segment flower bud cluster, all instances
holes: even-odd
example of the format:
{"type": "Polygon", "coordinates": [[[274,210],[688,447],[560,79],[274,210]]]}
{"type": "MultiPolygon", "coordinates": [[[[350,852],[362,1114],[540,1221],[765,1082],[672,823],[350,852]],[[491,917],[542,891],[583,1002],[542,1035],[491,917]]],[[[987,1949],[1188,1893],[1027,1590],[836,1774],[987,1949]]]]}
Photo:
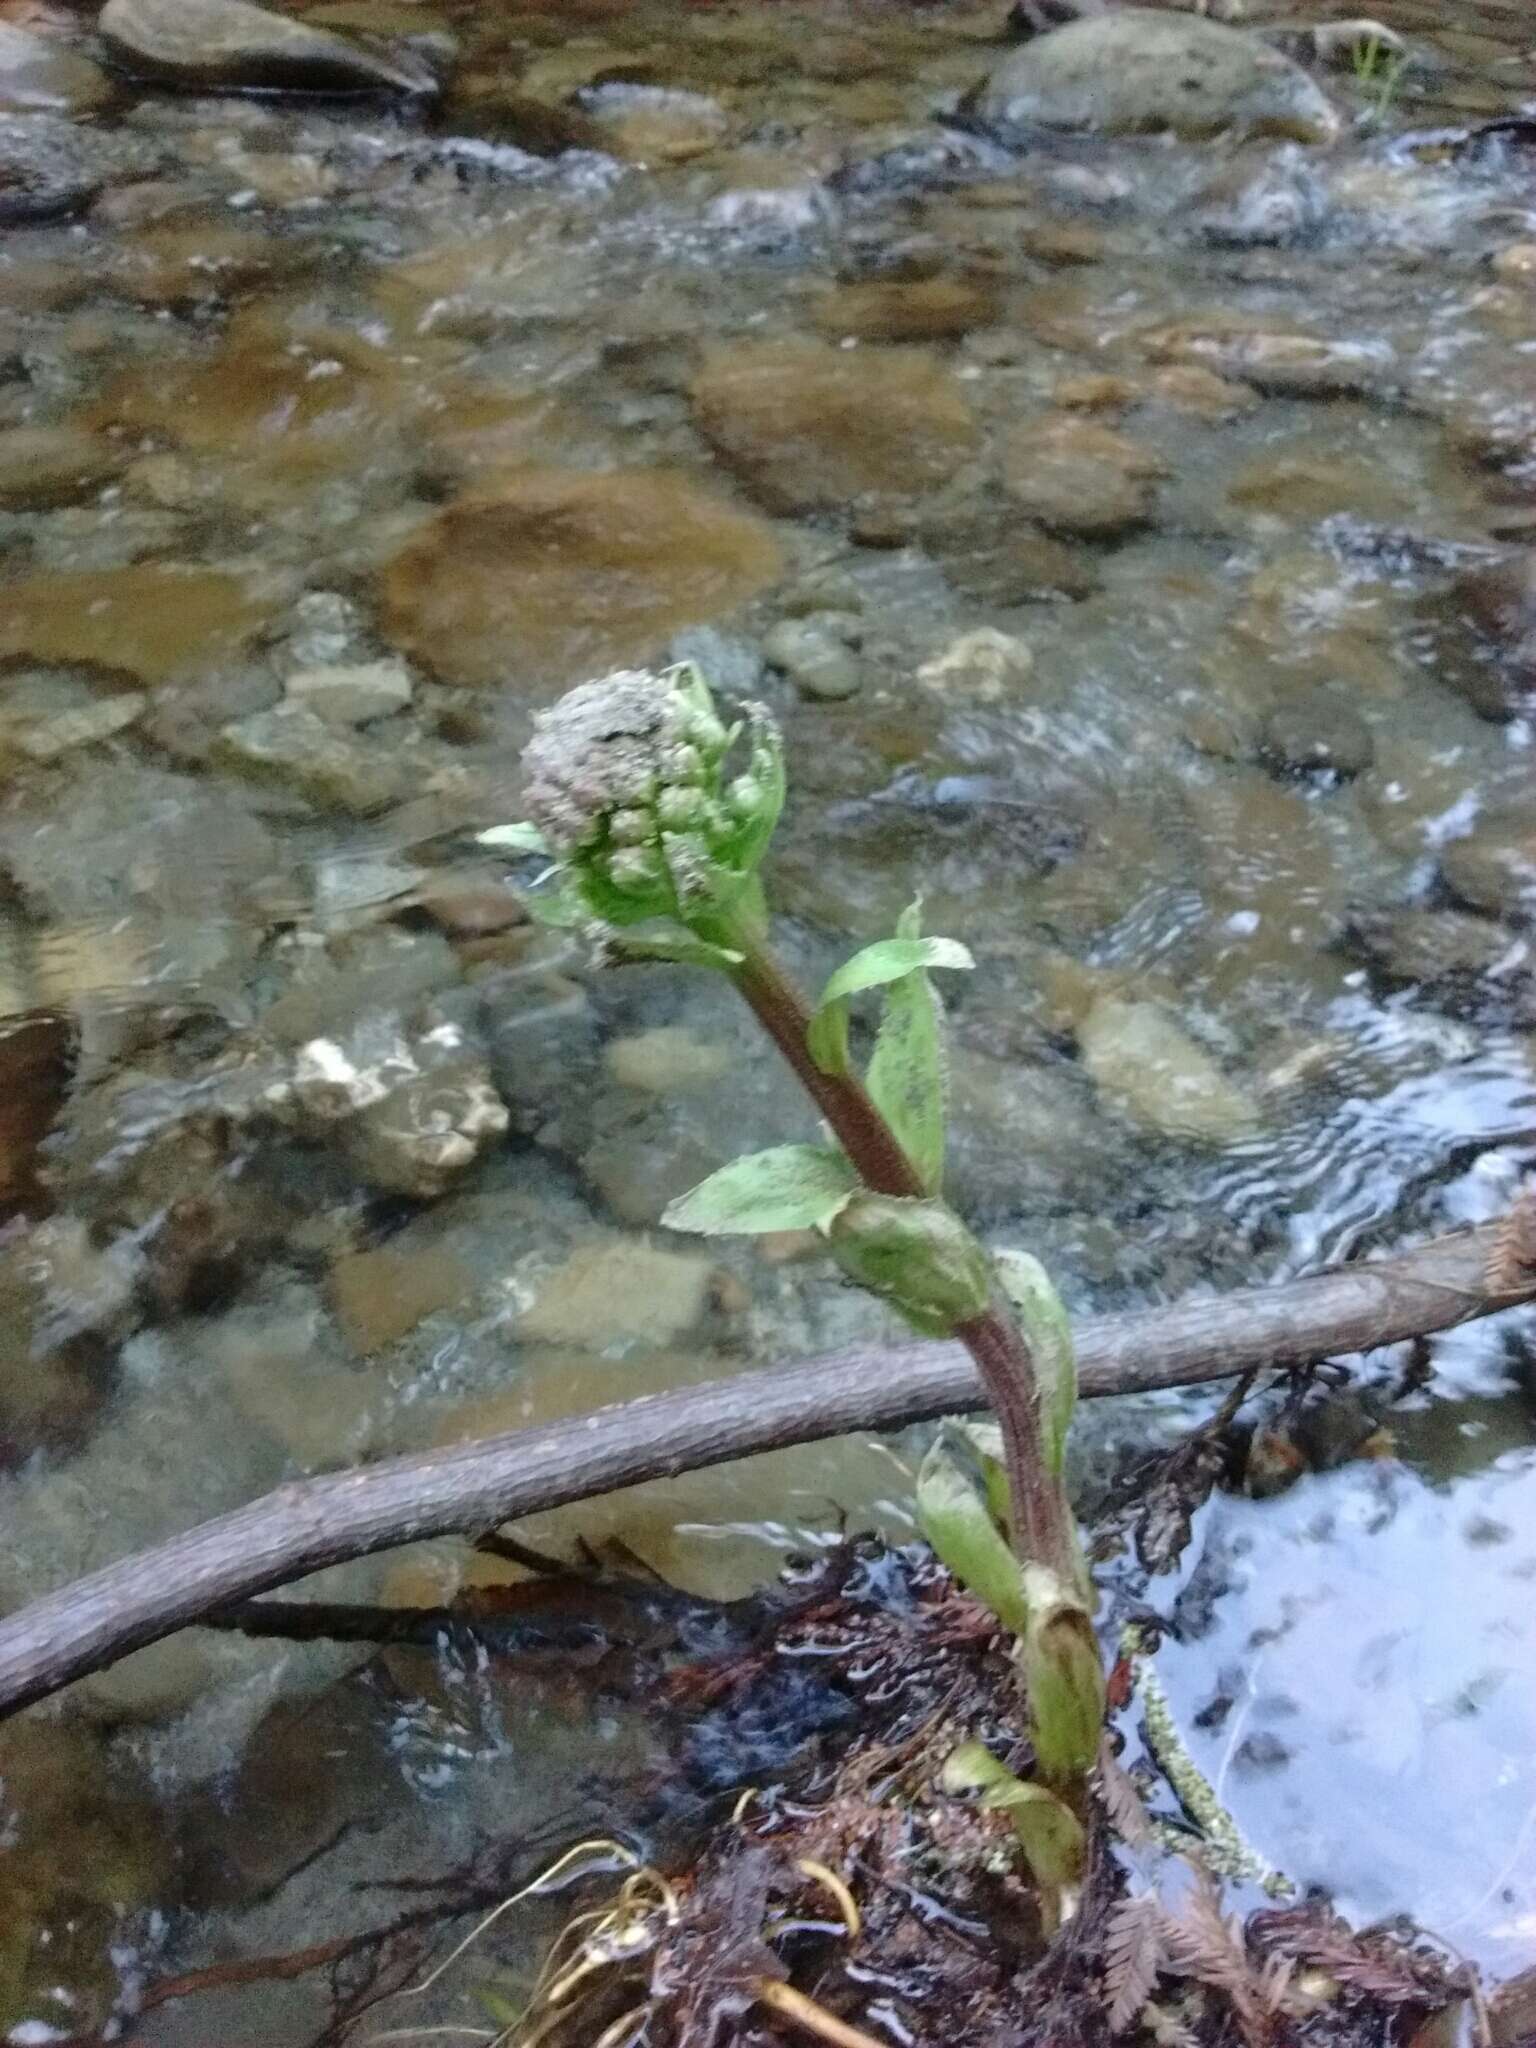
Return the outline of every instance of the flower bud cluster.
{"type": "Polygon", "coordinates": [[[744,768],[730,772],[744,728],[724,725],[698,670],[686,665],[666,671],[624,670],[577,687],[539,716],[526,755],[526,808],[591,912],[610,924],[625,925],[663,916],[687,924],[701,915],[727,909],[755,874],[782,807],[784,784],[780,736],[770,715],[762,706],[746,706],[744,768]]]}

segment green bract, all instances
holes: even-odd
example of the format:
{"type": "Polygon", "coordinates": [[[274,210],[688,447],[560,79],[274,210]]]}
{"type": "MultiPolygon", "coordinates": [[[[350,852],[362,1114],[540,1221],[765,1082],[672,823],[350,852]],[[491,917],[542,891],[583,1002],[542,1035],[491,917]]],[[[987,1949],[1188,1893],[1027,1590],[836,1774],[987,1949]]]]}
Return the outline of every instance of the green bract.
{"type": "Polygon", "coordinates": [[[748,705],[743,724],[726,727],[697,668],[686,664],[665,671],[623,670],[577,687],[537,717],[534,737],[526,750],[528,827],[497,828],[487,842],[535,850],[541,842],[561,870],[556,915],[583,916],[619,928],[660,920],[694,929],[735,909],[751,887],[782,808],[785,784],[779,729],[764,706],[748,705]]]}

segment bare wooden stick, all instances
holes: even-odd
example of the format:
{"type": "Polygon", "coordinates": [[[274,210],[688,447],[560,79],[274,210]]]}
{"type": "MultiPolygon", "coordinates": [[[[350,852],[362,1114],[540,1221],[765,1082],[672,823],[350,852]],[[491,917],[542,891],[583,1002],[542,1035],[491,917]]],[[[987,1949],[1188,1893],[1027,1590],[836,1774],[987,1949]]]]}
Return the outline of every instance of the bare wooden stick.
{"type": "MultiPolygon", "coordinates": [[[[60,1589],[0,1622],[0,1715],[10,1713],[218,1609],[339,1562],[443,1534],[480,1535],[498,1523],[638,1483],[852,1430],[891,1428],[982,1404],[974,1367],[957,1343],[917,1343],[904,1347],[854,1349],[793,1366],[643,1398],[547,1425],[298,1482],[60,1589]]],[[[1536,1270],[1494,1260],[1501,1227],[1490,1225],[1433,1240],[1415,1250],[1293,1281],[1134,1313],[1084,1319],[1075,1328],[1083,1394],[1096,1397],[1209,1381],[1260,1367],[1306,1363],[1428,1334],[1536,1298],[1536,1270]]]]}

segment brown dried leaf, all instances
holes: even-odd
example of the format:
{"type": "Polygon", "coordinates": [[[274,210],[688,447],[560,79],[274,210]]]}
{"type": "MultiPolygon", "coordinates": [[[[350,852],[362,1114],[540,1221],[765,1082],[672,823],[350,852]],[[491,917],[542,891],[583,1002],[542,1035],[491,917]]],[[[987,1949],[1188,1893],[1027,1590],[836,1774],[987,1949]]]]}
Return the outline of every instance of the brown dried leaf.
{"type": "Polygon", "coordinates": [[[1485,1282],[1490,1293],[1496,1296],[1521,1292],[1536,1278],[1536,1191],[1528,1188],[1521,1192],[1499,1222],[1485,1269],[1485,1282]]]}
{"type": "Polygon", "coordinates": [[[1165,1949],[1162,1909],[1153,1894],[1125,1897],[1110,1913],[1105,1936],[1105,1995],[1109,2006],[1108,2023],[1111,2033],[1119,2034],[1136,2022],[1145,2007],[1154,1988],[1165,1949]]]}

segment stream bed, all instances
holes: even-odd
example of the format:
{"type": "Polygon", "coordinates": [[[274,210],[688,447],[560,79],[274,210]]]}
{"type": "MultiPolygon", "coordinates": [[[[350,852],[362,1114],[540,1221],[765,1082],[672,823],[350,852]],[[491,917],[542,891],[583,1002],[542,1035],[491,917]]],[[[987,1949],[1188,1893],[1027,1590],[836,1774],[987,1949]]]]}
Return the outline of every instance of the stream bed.
{"type": "MultiPolygon", "coordinates": [[[[38,0],[15,18],[55,54],[42,77],[0,46],[0,1525],[4,1607],[293,1478],[897,1333],[795,1236],[701,1247],[655,1228],[666,1202],[742,1149],[812,1134],[805,1108],[723,991],[673,968],[598,974],[569,939],[536,926],[475,833],[517,815],[518,757],[537,707],[609,666],[694,658],[726,697],[762,697],[785,725],[792,792],[770,879],[788,956],[812,984],[913,900],[977,959],[951,997],[953,1195],[991,1240],[1036,1251],[1075,1310],[1122,1308],[1304,1271],[1501,1211],[1536,1154],[1536,129],[1536,29],[1522,0],[1387,0],[1380,17],[1403,42],[1307,49],[1329,136],[994,132],[973,97],[1012,51],[1000,5],[325,0],[293,16],[376,46],[441,93],[328,99],[218,91],[218,62],[151,84],[106,66],[87,19],[38,0]]],[[[0,1729],[0,2031],[17,2044],[89,2038],[145,1976],[317,1941],[369,1915],[356,1887],[465,1866],[494,1837],[552,1856],[582,1833],[653,1829],[784,1759],[773,1706],[670,1802],[664,1738],[577,1645],[513,1684],[468,1664],[186,1633],[0,1729]]],[[[1377,1450],[1267,1499],[1218,1494],[1158,1604],[1180,1621],[1158,1664],[1192,1747],[1266,1857],[1359,1916],[1411,1913],[1499,1977],[1536,1959],[1536,1356],[1522,1314],[1445,1337],[1377,1450]]],[[[854,1528],[907,1538],[916,1435],[792,1450],[538,1518],[519,1533],[549,1550],[618,1543],[685,1594],[737,1598],[854,1528]]],[[[134,2039],[292,2048],[324,2021],[315,1987],[280,1983],[157,2010],[134,2039]]],[[[446,1543],[323,1574],[318,1596],[429,1605],[517,1570],[446,1543]]],[[[1207,1399],[1165,1397],[1088,1414],[1076,1450],[1087,1506],[1126,1453],[1198,1421],[1207,1399]]],[[[471,1990],[455,1984],[432,2019],[483,2027],[471,1990]]]]}

